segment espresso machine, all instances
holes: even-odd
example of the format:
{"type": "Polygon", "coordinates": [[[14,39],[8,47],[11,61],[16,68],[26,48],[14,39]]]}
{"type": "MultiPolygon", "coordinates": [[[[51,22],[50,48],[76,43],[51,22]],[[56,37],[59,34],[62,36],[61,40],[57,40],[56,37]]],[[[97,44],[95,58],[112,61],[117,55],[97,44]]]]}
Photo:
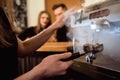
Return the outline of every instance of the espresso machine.
{"type": "MultiPolygon", "coordinates": [[[[117,74],[120,74],[120,9],[119,11],[120,4],[120,0],[107,0],[104,3],[96,5],[89,7],[84,7],[70,17],[68,22],[67,25],[71,26],[68,34],[73,42],[73,54],[76,53],[80,53],[78,54],[83,55],[75,59],[76,63],[77,61],[76,67],[75,65],[73,66],[77,68],[76,69],[81,71],[83,73],[88,74],[89,72],[88,70],[88,73],[85,73],[85,71],[79,69],[86,69],[80,65],[82,64],[86,64],[87,66],[91,65],[96,67],[98,67],[93,70],[94,72],[100,73],[99,67],[100,68],[102,68],[101,73],[105,74],[104,70],[103,69],[112,71],[117,72],[115,77],[113,74],[115,73],[110,74],[108,72],[106,75],[114,76],[116,79],[116,75],[120,80],[120,75],[117,74]],[[99,70],[98,72],[96,71],[99,70]],[[69,23],[71,24],[68,24],[69,23]]],[[[93,69],[91,66],[90,71],[93,69]]]]}

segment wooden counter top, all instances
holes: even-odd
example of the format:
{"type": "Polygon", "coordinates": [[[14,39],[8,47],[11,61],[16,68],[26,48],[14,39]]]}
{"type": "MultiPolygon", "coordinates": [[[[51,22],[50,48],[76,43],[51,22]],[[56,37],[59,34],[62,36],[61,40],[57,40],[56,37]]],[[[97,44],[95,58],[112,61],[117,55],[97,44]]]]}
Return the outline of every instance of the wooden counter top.
{"type": "Polygon", "coordinates": [[[43,46],[37,49],[37,52],[67,52],[67,47],[72,46],[72,42],[46,42],[43,46]]]}

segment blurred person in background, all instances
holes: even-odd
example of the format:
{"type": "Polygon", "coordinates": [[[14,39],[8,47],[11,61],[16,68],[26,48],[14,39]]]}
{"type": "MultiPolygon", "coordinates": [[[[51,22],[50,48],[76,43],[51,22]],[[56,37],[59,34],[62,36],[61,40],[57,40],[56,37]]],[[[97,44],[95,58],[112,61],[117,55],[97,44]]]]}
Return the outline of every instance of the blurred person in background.
{"type": "MultiPolygon", "coordinates": [[[[45,11],[41,11],[38,16],[37,25],[36,26],[32,26],[28,28],[21,32],[18,36],[21,40],[24,40],[29,38],[37,34],[45,29],[51,25],[51,17],[50,13],[44,10],[45,11]]],[[[54,41],[52,42],[56,41],[55,35],[55,31],[51,37],[50,37],[48,41],[54,41]]]]}
{"type": "MultiPolygon", "coordinates": [[[[67,37],[68,27],[64,25],[63,26],[63,27],[57,30],[56,33],[56,38],[58,42],[64,42],[69,41],[69,38],[67,37]]],[[[67,9],[67,6],[66,5],[62,3],[58,3],[58,4],[53,5],[52,9],[54,12],[54,14],[57,20],[67,9]]]]}
{"type": "MultiPolygon", "coordinates": [[[[0,50],[1,54],[0,59],[0,80],[41,80],[47,77],[55,76],[58,75],[62,75],[66,74],[66,70],[72,65],[73,61],[63,61],[60,59],[65,59],[70,57],[72,55],[69,52],[61,54],[57,54],[51,55],[43,59],[41,63],[35,66],[34,68],[20,76],[19,74],[18,76],[18,56],[21,57],[27,56],[30,52],[31,53],[44,44],[56,30],[62,27],[68,16],[69,15],[64,14],[57,18],[55,22],[41,32],[27,40],[21,41],[16,35],[13,30],[14,29],[13,20],[9,19],[10,18],[9,15],[13,15],[8,12],[9,14],[6,16],[4,7],[1,6],[0,9],[0,50]]],[[[71,10],[68,10],[68,12],[71,12],[71,10]]],[[[9,7],[8,9],[10,9],[9,7]]]]}

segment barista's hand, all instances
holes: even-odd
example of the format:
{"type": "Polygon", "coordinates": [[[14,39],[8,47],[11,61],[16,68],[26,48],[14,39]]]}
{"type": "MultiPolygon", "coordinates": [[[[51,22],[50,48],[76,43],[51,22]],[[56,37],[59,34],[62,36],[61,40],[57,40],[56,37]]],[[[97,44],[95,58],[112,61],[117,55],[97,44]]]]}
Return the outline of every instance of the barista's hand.
{"type": "Polygon", "coordinates": [[[43,73],[42,76],[47,77],[59,75],[63,75],[66,74],[66,70],[72,65],[73,61],[65,61],[67,62],[61,61],[61,59],[65,59],[70,57],[72,54],[70,53],[64,53],[62,54],[57,54],[49,56],[43,59],[43,60],[40,64],[36,66],[37,70],[38,73],[39,71],[39,69],[43,69],[43,73]]]}

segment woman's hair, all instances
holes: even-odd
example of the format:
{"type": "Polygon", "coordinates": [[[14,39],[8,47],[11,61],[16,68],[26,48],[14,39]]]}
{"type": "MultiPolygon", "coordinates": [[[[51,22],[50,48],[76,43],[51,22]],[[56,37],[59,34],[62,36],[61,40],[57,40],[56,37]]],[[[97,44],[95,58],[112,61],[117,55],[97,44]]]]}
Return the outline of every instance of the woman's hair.
{"type": "Polygon", "coordinates": [[[40,22],[41,15],[45,13],[47,14],[49,18],[48,19],[49,22],[48,23],[45,27],[46,29],[50,24],[51,26],[51,17],[50,13],[44,10],[45,11],[41,11],[38,16],[38,20],[37,25],[35,30],[36,32],[37,33],[43,30],[44,29],[40,26],[42,26],[40,22]]]}
{"type": "Polygon", "coordinates": [[[6,30],[6,29],[10,29],[10,24],[8,19],[3,9],[0,7],[0,47],[5,46],[10,46],[12,44],[8,42],[4,39],[9,38],[9,37],[8,33],[9,34],[6,30]]]}

